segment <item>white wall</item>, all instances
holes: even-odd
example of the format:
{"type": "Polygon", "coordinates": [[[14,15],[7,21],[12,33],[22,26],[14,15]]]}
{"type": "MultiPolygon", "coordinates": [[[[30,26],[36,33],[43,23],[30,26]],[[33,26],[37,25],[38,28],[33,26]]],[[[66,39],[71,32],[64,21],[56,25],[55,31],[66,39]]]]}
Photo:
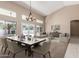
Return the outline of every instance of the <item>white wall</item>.
{"type": "Polygon", "coordinates": [[[49,33],[51,30],[51,25],[55,25],[56,24],[60,25],[61,29],[60,28],[60,32],[65,33],[70,33],[70,21],[73,20],[79,20],[79,5],[75,5],[73,6],[65,7],[58,11],[53,14],[50,15],[46,17],[45,24],[46,24],[45,27],[46,32],[49,33]]]}

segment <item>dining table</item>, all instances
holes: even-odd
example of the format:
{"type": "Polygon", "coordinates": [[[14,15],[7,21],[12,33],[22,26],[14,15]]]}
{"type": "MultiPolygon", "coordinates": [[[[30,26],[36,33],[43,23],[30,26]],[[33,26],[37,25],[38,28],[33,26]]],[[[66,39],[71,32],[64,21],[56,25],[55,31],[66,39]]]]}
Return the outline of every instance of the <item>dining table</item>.
{"type": "Polygon", "coordinates": [[[42,42],[46,41],[46,39],[44,38],[36,38],[34,37],[30,39],[27,38],[29,37],[21,38],[17,36],[7,36],[6,39],[17,42],[21,44],[25,44],[26,49],[27,47],[28,56],[31,56],[31,51],[32,53],[31,48],[38,45],[42,42]]]}

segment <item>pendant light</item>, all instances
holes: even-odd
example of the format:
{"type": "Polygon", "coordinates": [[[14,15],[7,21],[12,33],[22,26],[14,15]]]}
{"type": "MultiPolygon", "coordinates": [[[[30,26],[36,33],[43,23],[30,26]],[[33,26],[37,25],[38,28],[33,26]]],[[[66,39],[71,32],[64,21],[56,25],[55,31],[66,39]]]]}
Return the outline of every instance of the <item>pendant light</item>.
{"type": "Polygon", "coordinates": [[[28,21],[32,21],[36,20],[32,15],[31,4],[31,0],[30,1],[30,6],[29,10],[30,12],[28,18],[25,19],[28,21]]]}

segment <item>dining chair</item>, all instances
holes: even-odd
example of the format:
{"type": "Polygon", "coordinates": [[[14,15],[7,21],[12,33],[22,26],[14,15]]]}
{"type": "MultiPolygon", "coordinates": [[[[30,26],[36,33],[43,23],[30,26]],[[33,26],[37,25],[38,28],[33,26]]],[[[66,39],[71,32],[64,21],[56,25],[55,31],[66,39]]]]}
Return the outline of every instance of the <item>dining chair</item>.
{"type": "Polygon", "coordinates": [[[19,46],[16,42],[7,40],[8,48],[9,52],[8,53],[9,56],[10,52],[11,54],[12,52],[14,59],[16,54],[21,52],[25,50],[26,53],[26,47],[19,46]]]}
{"type": "Polygon", "coordinates": [[[1,49],[1,53],[3,50],[4,47],[4,55],[8,47],[6,38],[5,37],[1,37],[3,38],[0,38],[2,48],[1,49]]]}
{"type": "Polygon", "coordinates": [[[51,57],[50,52],[50,47],[51,41],[47,41],[49,42],[44,42],[42,46],[37,46],[39,47],[32,48],[32,58],[34,53],[34,52],[39,54],[43,55],[44,59],[46,56],[46,54],[49,54],[49,57],[51,57]]]}

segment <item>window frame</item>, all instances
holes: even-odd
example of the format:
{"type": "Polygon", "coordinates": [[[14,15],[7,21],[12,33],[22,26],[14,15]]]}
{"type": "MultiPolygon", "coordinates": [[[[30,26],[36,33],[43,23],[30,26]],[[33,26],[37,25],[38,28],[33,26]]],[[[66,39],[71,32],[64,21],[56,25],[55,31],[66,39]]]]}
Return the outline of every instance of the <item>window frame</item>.
{"type": "Polygon", "coordinates": [[[16,12],[6,9],[2,8],[0,8],[0,15],[3,15],[12,17],[16,17],[16,12]]]}

